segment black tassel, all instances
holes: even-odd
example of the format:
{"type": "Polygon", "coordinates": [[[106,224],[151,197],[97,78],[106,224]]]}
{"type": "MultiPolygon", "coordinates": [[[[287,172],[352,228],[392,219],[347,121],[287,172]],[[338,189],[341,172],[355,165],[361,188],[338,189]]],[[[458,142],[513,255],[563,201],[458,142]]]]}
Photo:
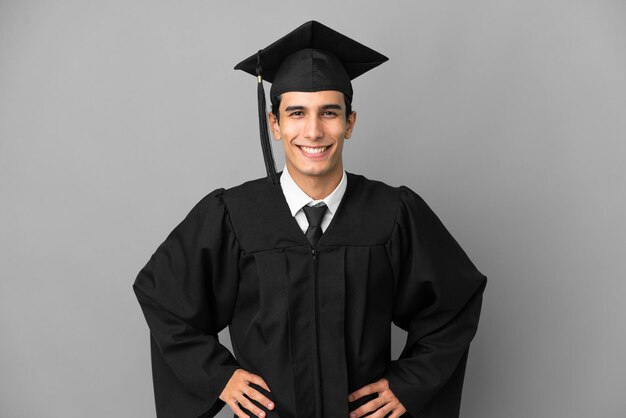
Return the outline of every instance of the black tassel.
{"type": "Polygon", "coordinates": [[[256,70],[258,82],[257,94],[258,98],[258,103],[259,121],[261,145],[268,179],[271,184],[275,186],[278,182],[278,179],[276,171],[275,162],[271,146],[269,135],[267,119],[266,101],[264,89],[261,75],[262,71],[260,60],[261,49],[257,54],[257,66],[256,70]]]}

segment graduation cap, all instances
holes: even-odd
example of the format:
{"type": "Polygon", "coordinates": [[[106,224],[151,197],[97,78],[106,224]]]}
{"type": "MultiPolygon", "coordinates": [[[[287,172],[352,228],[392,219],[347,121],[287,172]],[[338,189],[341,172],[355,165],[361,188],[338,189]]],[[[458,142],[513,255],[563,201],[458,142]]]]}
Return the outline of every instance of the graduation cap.
{"type": "Polygon", "coordinates": [[[258,81],[257,89],[261,142],[268,179],[273,184],[277,184],[277,176],[268,132],[265,94],[262,81],[271,82],[270,96],[273,100],[283,93],[291,91],[310,92],[328,90],[341,91],[351,102],[353,94],[351,80],[388,60],[385,56],[362,44],[316,21],[309,21],[275,42],[239,63],[234,67],[257,77],[258,81]]]}

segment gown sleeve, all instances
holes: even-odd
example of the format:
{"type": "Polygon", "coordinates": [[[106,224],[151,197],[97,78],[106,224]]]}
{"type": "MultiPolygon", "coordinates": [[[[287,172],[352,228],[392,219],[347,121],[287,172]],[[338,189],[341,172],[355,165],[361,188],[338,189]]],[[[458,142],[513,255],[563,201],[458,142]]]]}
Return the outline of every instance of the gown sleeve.
{"type": "Polygon", "coordinates": [[[476,333],[486,279],[475,267],[465,253],[428,206],[417,194],[405,187],[401,187],[397,222],[391,239],[386,247],[394,270],[395,301],[393,311],[393,322],[408,333],[406,344],[399,358],[390,362],[385,374],[391,390],[407,409],[405,416],[416,418],[458,418],[465,367],[470,342],[476,333]]]}
{"type": "Polygon", "coordinates": [[[150,330],[151,344],[152,370],[157,417],[213,417],[225,404],[219,397],[228,380],[239,366],[231,352],[218,341],[218,333],[227,326],[231,319],[238,288],[238,243],[230,227],[229,220],[220,189],[208,195],[200,201],[157,249],[135,280],[133,287],[150,330]]]}

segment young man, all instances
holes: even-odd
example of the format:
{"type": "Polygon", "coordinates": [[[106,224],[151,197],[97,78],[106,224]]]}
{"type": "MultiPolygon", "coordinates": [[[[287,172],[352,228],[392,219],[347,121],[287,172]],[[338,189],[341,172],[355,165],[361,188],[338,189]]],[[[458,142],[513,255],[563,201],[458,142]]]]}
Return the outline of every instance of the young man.
{"type": "Polygon", "coordinates": [[[351,137],[357,114],[350,110],[353,91],[350,80],[385,61],[386,57],[316,22],[308,22],[235,67],[259,77],[260,124],[268,178],[251,181],[230,189],[218,189],[201,200],[167,238],[139,274],[133,286],[151,330],[153,376],[158,417],[212,417],[227,403],[237,417],[325,418],[344,417],[457,417],[469,345],[477,327],[485,280],[424,201],[407,187],[394,188],[344,171],[342,160],[343,141],[351,137]],[[267,136],[262,78],[272,82],[269,122],[274,139],[282,141],[286,167],[279,176],[275,173],[267,136]],[[392,322],[408,332],[406,345],[399,359],[390,359],[390,335],[392,322]],[[235,356],[218,341],[217,333],[228,325],[235,356]]]}

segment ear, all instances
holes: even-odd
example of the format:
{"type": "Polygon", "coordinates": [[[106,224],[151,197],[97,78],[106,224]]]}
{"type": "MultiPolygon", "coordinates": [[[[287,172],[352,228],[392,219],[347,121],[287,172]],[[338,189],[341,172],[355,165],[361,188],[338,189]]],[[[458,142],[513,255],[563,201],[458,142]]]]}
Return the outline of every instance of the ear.
{"type": "Polygon", "coordinates": [[[347,120],[346,124],[347,124],[346,132],[344,137],[345,139],[349,139],[351,137],[356,121],[357,114],[354,110],[348,117],[347,120]]]}
{"type": "Polygon", "coordinates": [[[270,125],[270,129],[274,140],[278,141],[281,139],[280,134],[280,129],[278,119],[272,112],[268,112],[268,117],[270,125]]]}

